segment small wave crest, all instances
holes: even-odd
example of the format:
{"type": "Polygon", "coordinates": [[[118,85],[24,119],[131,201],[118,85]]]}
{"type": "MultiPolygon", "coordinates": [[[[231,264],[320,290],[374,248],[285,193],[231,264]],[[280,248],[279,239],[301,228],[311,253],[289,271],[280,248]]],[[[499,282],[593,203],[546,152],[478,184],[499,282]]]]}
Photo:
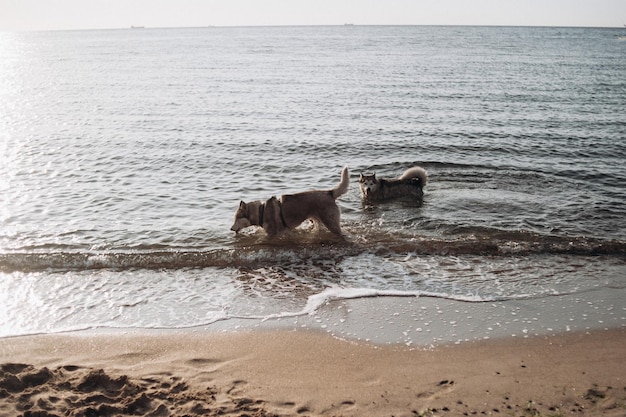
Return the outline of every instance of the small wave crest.
{"type": "Polygon", "coordinates": [[[577,237],[542,236],[528,232],[517,231],[509,232],[473,228],[469,230],[455,230],[454,238],[420,236],[371,232],[367,235],[357,235],[349,242],[298,240],[287,239],[273,244],[263,243],[206,250],[178,248],[167,250],[151,250],[141,251],[125,250],[100,252],[80,251],[12,252],[0,254],[0,273],[48,271],[57,272],[106,269],[119,270],[145,269],[150,270],[168,270],[215,267],[222,268],[236,268],[268,264],[290,263],[313,259],[336,259],[368,253],[381,257],[402,254],[459,256],[466,255],[497,256],[549,254],[626,256],[626,242],[577,237]]]}
{"type": "Polygon", "coordinates": [[[513,299],[524,299],[530,297],[526,295],[521,295],[505,297],[495,296],[461,295],[419,290],[412,291],[390,290],[384,290],[368,288],[357,288],[329,287],[318,293],[309,296],[307,302],[301,309],[292,311],[286,311],[264,315],[223,315],[214,318],[209,322],[201,324],[204,325],[212,324],[218,321],[233,319],[268,320],[297,317],[314,315],[327,304],[336,301],[360,299],[365,298],[388,297],[405,297],[416,298],[423,297],[443,299],[455,301],[475,303],[503,301],[513,299]]]}
{"type": "Polygon", "coordinates": [[[293,253],[262,249],[222,249],[202,251],[180,249],[168,251],[130,252],[57,252],[35,253],[18,253],[0,254],[0,272],[12,272],[16,271],[33,272],[50,270],[56,272],[105,269],[121,270],[142,269],[157,270],[195,268],[243,266],[260,263],[265,260],[275,262],[293,259],[293,253]]]}
{"type": "MultiPolygon", "coordinates": [[[[513,297],[505,297],[491,296],[487,297],[476,295],[457,295],[448,293],[419,290],[412,291],[390,290],[385,290],[366,288],[347,288],[335,287],[333,288],[327,288],[320,292],[309,297],[306,305],[302,311],[292,314],[296,315],[313,314],[317,311],[324,305],[331,301],[379,297],[424,297],[446,299],[465,302],[487,302],[502,301],[506,299],[510,299],[513,297]]],[[[520,295],[515,298],[526,298],[526,295],[520,295]]]]}

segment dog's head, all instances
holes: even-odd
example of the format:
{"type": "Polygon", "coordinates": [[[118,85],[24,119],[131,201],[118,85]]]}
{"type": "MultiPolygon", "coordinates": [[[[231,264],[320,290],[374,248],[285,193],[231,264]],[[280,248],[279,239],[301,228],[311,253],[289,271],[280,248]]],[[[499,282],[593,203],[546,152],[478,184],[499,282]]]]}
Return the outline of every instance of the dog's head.
{"type": "Polygon", "coordinates": [[[379,181],[376,177],[375,173],[368,173],[364,174],[360,174],[359,182],[360,188],[362,195],[366,198],[374,194],[378,191],[379,185],[379,181]]]}
{"type": "Polygon", "coordinates": [[[249,205],[242,201],[241,200],[239,207],[236,212],[235,215],[234,223],[231,228],[232,231],[236,232],[236,233],[245,228],[253,225],[250,219],[250,214],[249,205]]]}

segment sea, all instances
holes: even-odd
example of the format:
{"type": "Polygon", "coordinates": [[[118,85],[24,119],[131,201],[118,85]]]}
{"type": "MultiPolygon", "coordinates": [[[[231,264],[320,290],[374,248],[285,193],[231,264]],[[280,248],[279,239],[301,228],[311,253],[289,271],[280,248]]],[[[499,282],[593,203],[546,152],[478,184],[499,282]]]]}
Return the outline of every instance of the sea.
{"type": "Polygon", "coordinates": [[[472,339],[487,337],[496,325],[506,334],[626,327],[626,29],[541,27],[373,26],[337,26],[158,28],[32,32],[0,32],[0,337],[100,329],[236,329],[244,323],[282,321],[300,327],[304,321],[331,331],[352,315],[373,313],[354,300],[381,301],[391,317],[412,316],[417,323],[390,341],[414,341],[406,334],[430,331],[423,309],[446,315],[448,329],[471,322],[486,311],[505,310],[510,317],[523,306],[535,306],[517,330],[507,328],[507,318],[474,326],[472,339]],[[272,239],[255,226],[236,234],[230,230],[238,204],[301,191],[335,188],[346,165],[351,179],[349,192],[338,199],[345,241],[309,220],[296,229],[272,239]],[[394,179],[413,166],[425,167],[430,177],[422,199],[404,198],[375,204],[362,201],[358,183],[361,172],[394,179]],[[566,308],[561,321],[548,323],[550,316],[566,308]]]}

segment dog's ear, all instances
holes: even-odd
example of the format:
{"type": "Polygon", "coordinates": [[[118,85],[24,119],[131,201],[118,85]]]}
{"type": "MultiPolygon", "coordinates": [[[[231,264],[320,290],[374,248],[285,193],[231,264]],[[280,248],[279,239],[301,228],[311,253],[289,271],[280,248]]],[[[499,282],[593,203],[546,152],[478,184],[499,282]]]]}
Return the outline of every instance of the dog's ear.
{"type": "Polygon", "coordinates": [[[240,201],[240,203],[239,208],[241,209],[245,209],[246,207],[246,203],[244,201],[240,201]]]}
{"type": "Polygon", "coordinates": [[[360,173],[359,180],[359,182],[363,182],[363,175],[364,174],[360,173]]]}

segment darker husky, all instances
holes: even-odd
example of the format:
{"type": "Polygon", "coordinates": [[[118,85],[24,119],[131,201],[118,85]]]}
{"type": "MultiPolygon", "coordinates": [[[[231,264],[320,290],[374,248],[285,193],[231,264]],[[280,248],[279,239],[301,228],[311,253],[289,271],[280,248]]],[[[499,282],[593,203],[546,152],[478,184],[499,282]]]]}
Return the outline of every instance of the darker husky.
{"type": "Polygon", "coordinates": [[[406,196],[413,196],[419,199],[423,198],[423,187],[427,184],[428,178],[427,173],[422,167],[414,167],[407,169],[398,179],[378,179],[375,173],[365,175],[361,174],[359,180],[361,193],[365,200],[374,201],[379,201],[406,196]]]}
{"type": "Polygon", "coordinates": [[[274,196],[265,202],[257,201],[246,203],[241,201],[235,216],[235,220],[231,230],[237,232],[249,226],[261,226],[270,237],[287,229],[295,228],[307,219],[315,219],[323,223],[332,233],[343,237],[340,225],[340,211],[335,201],[340,196],[346,193],[349,187],[349,181],[348,168],[346,167],[342,170],[340,183],[333,190],[317,190],[282,196],[278,199],[274,196]]]}

